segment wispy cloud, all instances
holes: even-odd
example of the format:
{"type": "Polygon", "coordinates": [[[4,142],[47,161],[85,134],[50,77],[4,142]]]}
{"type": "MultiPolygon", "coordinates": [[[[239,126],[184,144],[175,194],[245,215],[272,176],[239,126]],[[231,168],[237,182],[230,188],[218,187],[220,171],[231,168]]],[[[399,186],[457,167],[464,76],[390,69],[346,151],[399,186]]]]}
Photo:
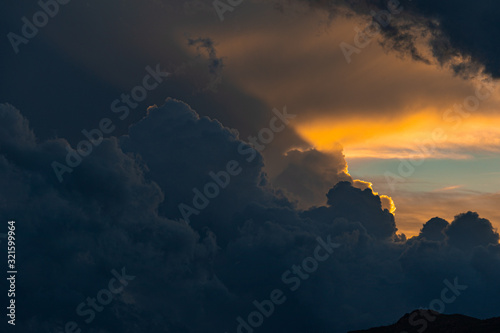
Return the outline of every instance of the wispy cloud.
{"type": "Polygon", "coordinates": [[[449,186],[442,188],[434,190],[434,192],[439,192],[450,191],[461,188],[464,186],[462,185],[456,185],[452,186],[449,186]]]}

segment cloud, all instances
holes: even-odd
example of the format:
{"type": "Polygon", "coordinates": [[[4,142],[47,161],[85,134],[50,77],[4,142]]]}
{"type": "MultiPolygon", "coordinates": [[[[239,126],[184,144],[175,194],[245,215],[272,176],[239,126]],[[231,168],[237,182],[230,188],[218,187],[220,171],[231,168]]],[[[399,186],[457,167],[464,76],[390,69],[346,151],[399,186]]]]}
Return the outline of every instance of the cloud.
{"type": "Polygon", "coordinates": [[[419,44],[426,43],[432,49],[432,55],[440,64],[449,66],[458,73],[467,76],[476,74],[481,67],[494,78],[500,77],[500,64],[495,60],[497,51],[494,46],[499,30],[494,13],[496,4],[492,3],[487,7],[466,1],[444,1],[437,5],[431,1],[408,2],[404,1],[391,1],[400,12],[391,15],[388,10],[390,1],[316,1],[302,0],[310,6],[321,8],[332,12],[333,16],[345,13],[346,9],[359,15],[370,17],[372,11],[376,12],[384,11],[392,17],[389,24],[381,29],[386,39],[384,43],[387,48],[410,56],[413,60],[426,61],[419,51],[419,44]]]}
{"type": "Polygon", "coordinates": [[[442,232],[450,225],[447,221],[439,217],[435,217],[431,219],[426,223],[425,223],[420,232],[418,238],[425,238],[431,241],[443,241],[445,238],[445,234],[442,232]]]}
{"type": "Polygon", "coordinates": [[[454,221],[446,228],[445,233],[448,237],[448,243],[453,246],[463,249],[471,249],[477,246],[488,246],[488,244],[497,244],[499,239],[499,235],[493,228],[489,220],[483,218],[479,218],[478,214],[474,212],[468,212],[456,216],[454,221]]]}
{"type": "MultiPolygon", "coordinates": [[[[58,183],[50,166],[51,160],[61,160],[65,159],[67,142],[63,140],[51,140],[37,144],[26,126],[27,122],[12,106],[2,105],[0,115],[12,121],[2,122],[2,131],[10,129],[10,136],[3,137],[0,146],[0,164],[3,202],[0,209],[3,217],[16,220],[20,257],[26,258],[22,266],[32,274],[19,276],[17,282],[31,287],[17,295],[18,299],[31,299],[23,310],[29,315],[17,323],[26,332],[47,329],[51,331],[68,321],[77,320],[82,326],[82,319],[74,312],[77,305],[107,285],[111,275],[110,270],[125,267],[130,274],[149,271],[150,282],[171,278],[172,283],[189,285],[198,273],[193,273],[192,278],[180,280],[174,276],[183,271],[188,274],[190,268],[185,264],[204,256],[211,257],[216,249],[210,243],[210,234],[201,237],[185,224],[167,219],[157,214],[158,205],[164,198],[159,186],[145,179],[143,170],[137,161],[123,153],[119,147],[116,138],[105,139],[71,176],[66,182],[58,183]],[[10,138],[28,138],[14,147],[8,143],[10,138]],[[46,307],[47,302],[57,303],[55,312],[46,307]],[[148,258],[148,263],[139,258],[148,258]]],[[[120,329],[127,330],[127,324],[134,315],[112,315],[130,306],[137,306],[133,313],[148,313],[148,306],[158,304],[153,297],[147,302],[142,302],[141,297],[149,298],[154,289],[144,288],[145,282],[138,279],[135,285],[131,283],[123,297],[116,300],[94,324],[105,330],[120,329]]],[[[170,285],[155,293],[162,299],[167,291],[172,299],[178,298],[170,285]]],[[[141,324],[147,330],[151,325],[146,315],[134,323],[141,324]]]]}
{"type": "Polygon", "coordinates": [[[209,70],[211,74],[217,74],[222,70],[223,66],[223,60],[217,57],[217,52],[215,48],[214,43],[211,39],[207,38],[199,38],[195,39],[188,39],[188,46],[196,46],[196,50],[205,49],[208,55],[210,63],[209,70]]]}
{"type": "Polygon", "coordinates": [[[283,158],[285,165],[280,173],[271,180],[272,184],[288,191],[290,198],[296,198],[301,208],[307,208],[315,205],[319,206],[324,204],[326,201],[325,193],[334,185],[341,181],[353,181],[347,170],[347,165],[341,150],[324,153],[314,149],[307,150],[289,150],[283,158]]]}
{"type": "MultiPolygon", "coordinates": [[[[64,160],[70,138],[39,140],[19,111],[10,105],[0,105],[0,216],[18,221],[19,253],[25,274],[19,276],[19,303],[24,305],[18,324],[21,332],[51,332],[73,319],[87,332],[171,332],[236,331],[236,316],[246,316],[254,309],[252,301],[265,299],[274,288],[284,288],[280,275],[313,253],[317,238],[330,236],[343,246],[289,297],[288,302],[259,329],[263,332],[336,332],[382,325],[439,296],[444,278],[460,277],[470,288],[449,310],[482,317],[498,315],[500,260],[498,236],[489,221],[467,212],[445,227],[441,220],[426,223],[419,237],[406,241],[397,231],[389,200],[373,191],[366,183],[350,179],[341,152],[318,152],[290,129],[281,143],[247,161],[252,152],[242,139],[268,120],[267,110],[287,103],[313,119],[327,115],[339,123],[353,114],[375,118],[383,123],[391,116],[412,114],[431,105],[440,111],[472,92],[470,84],[452,77],[451,73],[426,65],[417,45],[423,30],[437,62],[465,75],[476,72],[478,63],[497,78],[496,35],[491,8],[448,1],[441,5],[419,0],[404,10],[401,21],[385,29],[385,47],[421,61],[410,69],[408,61],[366,50],[359,59],[362,65],[347,67],[337,44],[353,34],[353,22],[338,18],[334,34],[318,33],[317,16],[298,19],[294,15],[278,18],[250,7],[238,9],[244,29],[239,30],[205,24],[212,18],[204,12],[189,22],[175,12],[136,2],[131,6],[115,3],[75,4],[58,22],[69,29],[48,28],[38,41],[45,48],[43,62],[59,66],[40,66],[40,55],[11,68],[4,82],[7,90],[16,79],[36,72],[43,82],[36,98],[26,99],[26,86],[20,87],[15,101],[30,101],[32,108],[23,110],[23,114],[44,115],[37,128],[51,128],[44,137],[54,137],[57,128],[80,134],[82,118],[101,117],[102,106],[137,83],[128,70],[142,76],[144,64],[158,63],[157,58],[166,59],[175,66],[187,62],[181,46],[208,54],[183,72],[187,78],[170,83],[156,94],[187,97],[196,108],[172,99],[163,106],[151,108],[144,120],[139,112],[126,136],[108,138],[60,185],[49,165],[54,160],[64,160]],[[111,269],[125,268],[136,277],[123,294],[115,299],[88,327],[75,312],[76,306],[108,284],[111,269]],[[177,206],[192,203],[194,190],[212,181],[209,172],[220,172],[234,159],[243,171],[201,212],[185,224],[177,206]],[[63,91],[60,82],[76,82],[74,68],[100,78],[63,91]],[[204,88],[215,82],[219,96],[191,97],[191,87],[204,88]],[[58,110],[85,115],[70,128],[58,110]],[[56,88],[59,93],[56,109],[38,101],[50,101],[56,88]],[[286,150],[299,146],[304,150],[292,151],[282,164],[276,162],[286,150]],[[467,19],[470,13],[482,13],[483,25],[467,19]],[[200,114],[213,116],[239,129],[240,133],[200,114]],[[78,106],[91,95],[97,101],[94,107],[78,106]],[[189,46],[183,34],[187,29],[195,37],[189,46]],[[223,64],[226,72],[227,83],[219,80],[223,64]],[[195,66],[209,75],[191,75],[195,66]],[[242,143],[248,154],[237,152],[242,143]],[[104,29],[111,23],[116,29],[104,29]]],[[[363,16],[386,5],[360,1],[343,3],[363,16]]],[[[482,216],[496,216],[497,195],[477,203],[482,216]]],[[[412,215],[436,216],[437,204],[417,206],[410,196],[412,215]]],[[[447,209],[468,208],[473,204],[461,197],[447,209]]],[[[8,20],[17,26],[23,10],[8,20]]],[[[472,140],[472,148],[486,142],[472,140]]]]}
{"type": "Polygon", "coordinates": [[[264,204],[276,199],[262,185],[267,181],[262,170],[263,164],[262,156],[247,145],[242,146],[236,131],[225,127],[219,122],[206,117],[201,117],[186,104],[169,98],[164,106],[148,108],[148,116],[130,128],[129,135],[122,137],[121,146],[126,153],[136,155],[148,168],[148,176],[164,190],[165,199],[159,206],[160,212],[170,218],[181,219],[182,215],[179,209],[180,203],[194,207],[195,188],[204,193],[204,187],[214,179],[208,174],[212,172],[216,174],[226,170],[228,162],[235,160],[242,172],[230,178],[228,187],[220,190],[220,195],[211,200],[201,214],[190,216],[191,225],[198,230],[206,226],[217,232],[220,241],[226,238],[222,236],[236,231],[230,219],[234,212],[242,210],[249,200],[264,204]]]}
{"type": "Polygon", "coordinates": [[[222,81],[222,74],[224,67],[224,62],[223,58],[217,56],[217,51],[213,41],[209,38],[200,38],[187,38],[187,45],[195,49],[196,52],[192,59],[175,67],[174,72],[181,77],[187,78],[197,86],[200,86],[198,93],[200,93],[204,91],[217,92],[217,88],[222,81]]]}
{"type": "MultiPolygon", "coordinates": [[[[248,27],[254,8],[252,2],[240,13],[244,15],[238,22],[243,28],[237,33],[230,29],[211,28],[209,34],[217,43],[217,53],[225,57],[224,79],[271,106],[285,104],[292,106],[301,120],[291,125],[299,137],[313,148],[326,153],[336,143],[341,143],[348,158],[403,158],[416,155],[436,159],[468,159],[476,152],[494,154],[499,151],[499,142],[490,138],[499,134],[490,121],[499,117],[494,112],[498,107],[496,94],[481,100],[477,108],[469,105],[460,112],[455,106],[470,102],[481,77],[476,80],[459,78],[453,70],[441,66],[435,61],[429,64],[400,57],[398,52],[387,53],[375,42],[384,38],[378,35],[360,54],[353,55],[353,63],[347,64],[338,45],[342,42],[354,43],[355,29],[370,21],[369,11],[379,9],[370,5],[358,8],[347,18],[340,14],[328,25],[324,24],[327,15],[326,10],[307,11],[302,8],[304,1],[288,2],[285,13],[272,16],[266,11],[261,12],[259,22],[248,27]],[[422,142],[428,142],[436,129],[442,129],[445,136],[436,143],[434,151],[421,151],[422,142]]],[[[394,15],[394,22],[400,20],[410,29],[404,9],[400,15],[394,15]]],[[[247,114],[235,109],[234,113],[246,120],[247,114]]],[[[295,142],[282,150],[287,151],[297,146],[295,142]]],[[[488,95],[484,86],[480,95],[488,95]]],[[[270,167],[275,161],[269,161],[265,167],[270,167]]]]}
{"type": "Polygon", "coordinates": [[[322,151],[328,151],[334,143],[341,142],[346,148],[346,154],[352,158],[393,159],[398,158],[433,159],[469,159],[480,153],[493,155],[500,151],[500,140],[496,139],[500,133],[491,126],[491,121],[497,117],[492,115],[483,116],[469,112],[463,116],[449,108],[444,110],[433,109],[425,112],[417,112],[413,115],[389,120],[360,121],[355,119],[339,122],[333,116],[330,120],[326,118],[303,124],[297,125],[297,131],[303,138],[322,151]]]}
{"type": "Polygon", "coordinates": [[[382,203],[380,197],[374,194],[370,188],[362,190],[358,188],[353,187],[351,183],[347,181],[341,181],[334,186],[327,194],[327,203],[329,207],[312,208],[304,213],[306,217],[314,218],[326,221],[341,217],[346,218],[351,221],[360,222],[370,235],[382,239],[394,236],[397,229],[394,220],[394,216],[387,210],[382,208],[382,203]],[[358,209],[361,205],[364,209],[358,209]]]}
{"type": "MultiPolygon", "coordinates": [[[[425,222],[429,220],[429,216],[438,216],[448,221],[453,221],[456,212],[456,208],[460,207],[463,212],[470,211],[474,211],[478,213],[482,216],[486,216],[491,222],[494,228],[500,228],[500,216],[498,212],[495,208],[500,196],[498,193],[486,193],[470,191],[466,190],[457,192],[455,191],[434,192],[422,191],[406,191],[402,189],[390,194],[397,206],[396,217],[396,221],[399,230],[409,236],[418,235],[418,231],[425,222]]],[[[377,181],[378,186],[383,192],[384,188],[377,181]]]]}
{"type": "Polygon", "coordinates": [[[28,121],[22,116],[20,112],[11,105],[5,103],[1,109],[0,107],[0,118],[5,127],[1,134],[0,139],[4,149],[13,150],[17,148],[30,147],[35,144],[35,136],[29,127],[28,121]]]}
{"type": "MultiPolygon", "coordinates": [[[[497,312],[498,281],[500,257],[498,238],[488,221],[472,213],[458,216],[445,230],[446,240],[423,237],[408,240],[396,235],[394,216],[382,206],[382,199],[368,187],[356,188],[350,181],[341,181],[327,191],[327,204],[304,211],[294,206],[284,193],[271,186],[263,170],[264,160],[257,152],[252,162],[246,160],[251,154],[238,153],[238,147],[250,148],[235,131],[210,118],[200,116],[185,103],[170,99],[163,106],[150,108],[146,117],[132,127],[127,136],[106,138],[62,184],[58,182],[50,166],[51,161],[65,159],[68,142],[63,139],[38,141],[29,128],[27,120],[13,106],[0,105],[1,133],[10,133],[0,137],[0,196],[5,199],[0,206],[0,215],[17,221],[19,252],[25,274],[19,275],[18,302],[24,306],[16,324],[24,332],[56,331],[70,321],[75,321],[83,330],[91,332],[198,332],[202,330],[236,332],[238,316],[246,318],[255,308],[252,302],[265,300],[273,289],[279,288],[286,292],[287,301],[258,329],[263,332],[290,331],[343,332],[387,323],[439,296],[443,279],[457,277],[470,287],[448,310],[481,317],[497,312]],[[243,171],[189,224],[181,220],[177,203],[192,200],[192,188],[202,186],[211,179],[208,172],[222,170],[229,160],[239,161],[243,171]],[[136,277],[89,325],[74,311],[77,306],[106,286],[111,277],[111,270],[123,268],[136,277]],[[282,280],[282,274],[314,253],[318,237],[325,238],[342,245],[293,291],[282,280]]],[[[330,170],[344,170],[340,152],[332,158],[311,151],[292,154],[299,166],[336,179],[321,162],[333,159],[337,162],[330,170]]],[[[421,231],[427,236],[436,233],[428,231],[433,222],[421,231]]],[[[308,188],[322,188],[313,182],[308,188]]]]}

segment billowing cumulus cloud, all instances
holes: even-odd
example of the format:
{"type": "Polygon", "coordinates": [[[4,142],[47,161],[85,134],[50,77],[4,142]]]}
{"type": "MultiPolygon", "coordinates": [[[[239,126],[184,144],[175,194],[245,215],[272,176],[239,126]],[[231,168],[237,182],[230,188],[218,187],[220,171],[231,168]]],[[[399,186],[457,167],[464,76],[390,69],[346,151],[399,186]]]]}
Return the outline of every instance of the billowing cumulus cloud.
{"type": "Polygon", "coordinates": [[[424,224],[418,237],[419,238],[424,238],[424,236],[427,240],[434,241],[443,241],[445,237],[444,230],[449,224],[446,220],[438,217],[434,217],[424,224]]]}
{"type": "MultiPolygon", "coordinates": [[[[236,332],[240,318],[248,323],[248,316],[277,288],[285,297],[258,329],[262,332],[339,332],[389,323],[403,314],[440,296],[444,278],[453,281],[455,277],[468,288],[445,310],[472,315],[486,316],[497,312],[498,284],[500,257],[498,235],[487,220],[472,213],[457,216],[449,225],[433,219],[422,230],[422,236],[407,240],[397,233],[393,215],[382,207],[381,198],[368,187],[361,189],[348,180],[333,184],[327,192],[325,205],[303,210],[296,208],[286,196],[289,191],[271,186],[263,170],[263,159],[232,130],[213,119],[201,117],[185,103],[169,99],[164,106],[150,108],[146,117],[132,127],[126,137],[104,139],[61,184],[51,169],[51,161],[65,161],[69,145],[64,139],[38,141],[19,111],[7,104],[0,107],[0,151],[1,217],[17,222],[18,259],[25,273],[18,276],[20,308],[16,327],[24,332],[62,331],[67,322],[74,321],[83,332],[236,332]],[[236,161],[241,168],[199,214],[192,215],[188,224],[177,207],[181,203],[193,205],[194,187],[203,192],[207,183],[216,183],[211,174],[226,170],[228,161],[236,161]],[[114,276],[113,270],[130,278],[124,289],[99,311],[91,311],[87,298],[96,298],[114,276]],[[79,315],[75,309],[83,303],[87,314],[79,315]],[[96,316],[88,324],[91,312],[96,316]]],[[[323,158],[312,152],[297,155],[295,162],[315,169],[323,158]],[[319,159],[308,164],[308,157],[319,159]]],[[[285,173],[289,182],[301,183],[301,179],[285,173]]],[[[336,157],[338,170],[344,170],[340,153],[336,157]]],[[[313,180],[305,185],[314,189],[318,187],[313,180]]],[[[331,181],[342,180],[333,175],[331,181]]]]}
{"type": "MultiPolygon", "coordinates": [[[[455,207],[460,207],[464,212],[469,211],[474,211],[487,218],[493,225],[497,229],[500,225],[500,217],[498,212],[495,208],[500,199],[499,193],[490,194],[473,191],[445,191],[441,192],[411,191],[406,191],[402,189],[391,193],[389,189],[385,189],[383,185],[385,180],[376,183],[383,194],[384,190],[391,194],[397,205],[396,216],[396,221],[399,230],[408,236],[418,235],[421,227],[422,223],[428,221],[430,216],[437,216],[448,221],[452,221],[457,212],[455,207]]],[[[481,183],[480,186],[485,186],[481,183]]]]}
{"type": "Polygon", "coordinates": [[[499,235],[496,229],[493,228],[489,220],[480,217],[477,213],[469,211],[455,216],[454,220],[450,223],[443,219],[438,217],[434,217],[424,224],[419,235],[413,239],[425,239],[429,241],[442,242],[446,241],[449,245],[465,251],[480,246],[486,247],[490,244],[497,244],[499,239],[499,235]]]}
{"type": "Polygon", "coordinates": [[[274,185],[286,190],[291,198],[296,198],[301,207],[306,208],[315,205],[323,205],[326,201],[326,194],[331,187],[341,181],[353,181],[347,171],[347,165],[341,150],[329,153],[324,153],[311,148],[310,150],[290,150],[283,158],[283,170],[271,181],[274,185]]]}
{"type": "MultiPolygon", "coordinates": [[[[498,223],[498,193],[472,200],[466,196],[450,201],[439,193],[407,196],[395,219],[392,199],[374,192],[369,183],[351,178],[341,149],[331,149],[332,142],[342,141],[347,155],[397,157],[417,139],[425,138],[437,127],[446,129],[448,140],[432,157],[470,156],[471,151],[498,152],[497,130],[491,116],[499,107],[495,96],[483,101],[472,117],[459,117],[443,127],[443,111],[475,94],[471,82],[452,76],[457,73],[466,78],[480,70],[499,78],[495,3],[482,6],[466,1],[401,1],[402,11],[382,30],[381,47],[365,48],[349,66],[338,44],[353,41],[355,24],[371,22],[370,11],[386,10],[387,1],[287,1],[285,6],[261,1],[243,2],[221,25],[211,3],[163,1],[114,1],[73,2],[60,8],[60,14],[21,50],[21,55],[6,54],[7,64],[2,72],[1,99],[21,107],[33,126],[11,105],[0,105],[0,217],[17,220],[18,260],[23,272],[18,278],[18,328],[20,332],[58,332],[72,320],[85,332],[233,332],[257,310],[254,301],[268,300],[273,289],[282,289],[286,298],[255,332],[338,332],[390,323],[400,316],[441,296],[444,278],[468,286],[445,311],[483,317],[498,316],[500,250],[497,233],[490,221],[498,223]],[[53,161],[64,162],[82,138],[80,129],[95,125],[113,100],[142,81],[145,66],[157,64],[174,74],[147,98],[110,138],[104,139],[60,184],[51,167],[53,161]],[[299,117],[261,155],[244,141],[268,123],[271,108],[287,104],[299,117]],[[113,270],[135,277],[101,310],[91,311],[87,297],[96,298],[114,275],[113,270]],[[312,270],[319,236],[326,244],[321,248],[331,255],[312,270]],[[399,232],[418,228],[432,216],[441,216],[424,224],[419,235],[408,240],[399,232]],[[321,14],[305,12],[290,3],[321,8],[321,14]],[[189,103],[169,99],[165,105],[147,110],[145,106],[161,102],[168,95],[189,103]],[[335,16],[334,24],[325,29],[323,18],[335,16]],[[318,124],[326,126],[331,135],[323,135],[318,124]],[[84,304],[87,315],[76,312],[84,304]],[[454,217],[448,214],[476,210],[454,217]],[[96,318],[85,322],[91,312],[96,318]]],[[[36,3],[15,2],[3,9],[2,35],[21,29],[23,15],[32,16],[36,3]]]]}
{"type": "Polygon", "coordinates": [[[395,235],[396,229],[394,217],[387,209],[383,210],[381,200],[379,196],[373,194],[372,190],[369,188],[363,190],[353,187],[351,183],[346,181],[341,181],[334,186],[327,194],[328,202],[327,200],[328,208],[324,207],[314,208],[305,212],[305,215],[314,219],[324,219],[328,220],[341,217],[345,217],[352,221],[359,221],[366,229],[368,233],[378,238],[387,238],[395,235]],[[359,209],[360,203],[363,209],[359,209]]]}
{"type": "Polygon", "coordinates": [[[489,244],[494,244],[498,243],[499,237],[498,233],[493,229],[491,223],[487,219],[479,218],[478,213],[468,212],[457,216],[456,216],[454,221],[448,226],[445,232],[448,237],[448,242],[452,245],[461,249],[470,249],[479,246],[486,246],[489,244]]]}

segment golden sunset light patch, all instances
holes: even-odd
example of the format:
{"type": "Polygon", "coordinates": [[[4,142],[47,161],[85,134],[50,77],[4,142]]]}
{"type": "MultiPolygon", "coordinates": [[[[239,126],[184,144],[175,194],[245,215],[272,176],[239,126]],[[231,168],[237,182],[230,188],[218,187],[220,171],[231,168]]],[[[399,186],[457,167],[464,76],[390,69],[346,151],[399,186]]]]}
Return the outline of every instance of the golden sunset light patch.
{"type": "Polygon", "coordinates": [[[388,209],[390,213],[394,214],[396,210],[396,207],[394,202],[392,198],[386,195],[381,195],[373,190],[373,184],[370,182],[365,181],[357,179],[353,181],[353,186],[357,188],[359,188],[363,190],[367,188],[368,188],[372,191],[374,195],[378,195],[380,197],[383,209],[388,209]]]}
{"type": "Polygon", "coordinates": [[[328,151],[338,142],[344,147],[345,155],[350,158],[377,158],[384,159],[413,157],[420,158],[433,158],[466,159],[471,157],[473,153],[492,153],[500,151],[500,128],[495,124],[500,124],[500,115],[490,116],[470,115],[466,118],[460,118],[460,113],[447,113],[429,109],[410,116],[390,120],[377,118],[353,119],[318,119],[309,123],[297,124],[295,128],[301,137],[320,151],[328,151]]]}

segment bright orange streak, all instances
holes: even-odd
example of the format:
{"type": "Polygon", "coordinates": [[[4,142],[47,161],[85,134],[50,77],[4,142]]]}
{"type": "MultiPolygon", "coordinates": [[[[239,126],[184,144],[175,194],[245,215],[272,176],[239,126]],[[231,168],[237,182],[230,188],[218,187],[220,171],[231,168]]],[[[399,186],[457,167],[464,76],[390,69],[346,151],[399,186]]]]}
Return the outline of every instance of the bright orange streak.
{"type": "Polygon", "coordinates": [[[350,158],[362,157],[383,158],[404,158],[416,153],[425,158],[440,158],[461,159],[470,158],[469,151],[500,152],[500,128],[496,125],[500,123],[500,115],[482,116],[473,114],[466,118],[443,118],[444,112],[428,109],[407,117],[389,120],[380,118],[350,119],[343,120],[325,119],[318,119],[309,123],[295,125],[297,132],[307,141],[317,149],[325,151],[331,150],[336,143],[340,143],[344,148],[346,156],[350,158]],[[435,151],[425,149],[430,143],[435,151]]]}

